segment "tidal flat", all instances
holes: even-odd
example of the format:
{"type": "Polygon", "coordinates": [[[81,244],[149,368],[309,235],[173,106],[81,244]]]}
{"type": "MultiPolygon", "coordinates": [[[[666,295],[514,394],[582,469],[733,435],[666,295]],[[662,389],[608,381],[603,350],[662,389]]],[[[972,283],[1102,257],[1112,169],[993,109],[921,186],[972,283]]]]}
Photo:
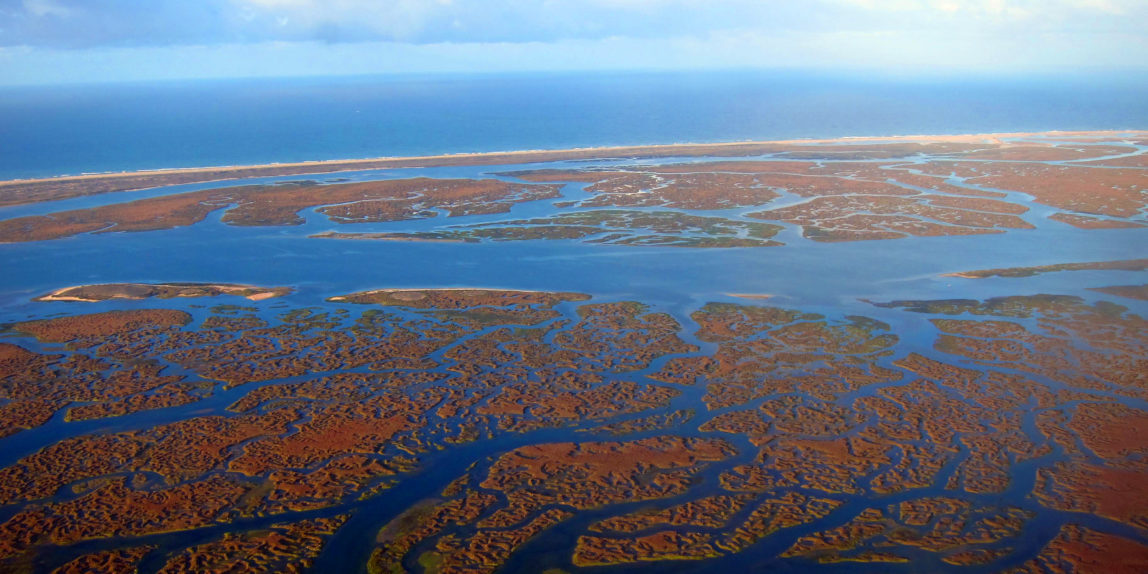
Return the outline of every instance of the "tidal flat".
{"type": "Polygon", "coordinates": [[[1143,132],[1096,132],[745,144],[561,152],[335,166],[292,165],[284,172],[229,167],[230,182],[143,174],[0,185],[0,253],[7,268],[0,278],[0,572],[692,572],[773,570],[811,572],[1135,572],[1148,568],[1148,285],[1143,246],[1148,244],[1148,146],[1143,132]]]}

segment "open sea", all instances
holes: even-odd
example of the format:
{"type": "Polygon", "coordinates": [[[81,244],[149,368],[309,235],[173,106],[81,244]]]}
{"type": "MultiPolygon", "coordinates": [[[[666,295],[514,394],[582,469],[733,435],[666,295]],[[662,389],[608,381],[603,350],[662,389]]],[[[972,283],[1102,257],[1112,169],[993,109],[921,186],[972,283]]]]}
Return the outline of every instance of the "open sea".
{"type": "Polygon", "coordinates": [[[484,76],[424,76],[212,81],[0,88],[0,179],[130,170],[434,154],[619,145],[831,137],[1142,128],[1148,125],[1148,76],[1080,75],[1056,78],[931,79],[919,80],[789,72],[697,72],[689,73],[617,73],[484,76]]]}

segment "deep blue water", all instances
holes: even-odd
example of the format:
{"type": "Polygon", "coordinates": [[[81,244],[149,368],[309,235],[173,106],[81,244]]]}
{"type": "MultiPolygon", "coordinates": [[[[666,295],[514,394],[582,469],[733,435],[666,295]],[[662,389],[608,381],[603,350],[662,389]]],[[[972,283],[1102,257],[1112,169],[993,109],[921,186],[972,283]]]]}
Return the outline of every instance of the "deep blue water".
{"type": "Polygon", "coordinates": [[[396,77],[206,81],[0,89],[0,179],[170,167],[246,164],[308,160],[610,145],[912,134],[1142,128],[1148,125],[1148,77],[1081,76],[1057,78],[915,80],[786,72],[695,72],[480,76],[396,77]]]}

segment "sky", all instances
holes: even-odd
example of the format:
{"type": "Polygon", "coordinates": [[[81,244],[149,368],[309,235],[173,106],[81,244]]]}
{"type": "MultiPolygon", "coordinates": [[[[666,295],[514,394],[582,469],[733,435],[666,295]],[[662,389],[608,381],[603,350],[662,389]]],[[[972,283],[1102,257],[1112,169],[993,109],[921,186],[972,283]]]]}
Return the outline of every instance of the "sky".
{"type": "Polygon", "coordinates": [[[0,84],[47,84],[213,78],[379,74],[474,73],[593,70],[799,69],[923,76],[939,74],[1059,74],[1071,72],[1148,72],[1148,0],[0,0],[0,84]]]}

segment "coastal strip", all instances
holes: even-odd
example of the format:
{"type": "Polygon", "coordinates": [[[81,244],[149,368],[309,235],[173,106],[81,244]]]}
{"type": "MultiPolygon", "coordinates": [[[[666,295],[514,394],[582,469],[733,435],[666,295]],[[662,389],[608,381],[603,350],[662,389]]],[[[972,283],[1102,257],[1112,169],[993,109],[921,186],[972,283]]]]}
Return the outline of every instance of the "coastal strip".
{"type": "Polygon", "coordinates": [[[917,152],[956,153],[1010,146],[1003,140],[1023,138],[1062,139],[1139,139],[1148,137],[1148,131],[1105,131],[931,135],[733,142],[694,144],[689,143],[635,146],[576,148],[562,150],[533,150],[453,154],[443,155],[315,161],[238,166],[183,168],[0,181],[0,207],[57,200],[120,191],[132,191],[166,186],[265,177],[326,174],[359,170],[520,164],[559,161],[622,158],[690,157],[721,156],[728,157],[817,151],[827,153],[864,151],[863,146],[885,146],[884,153],[895,152],[910,155],[917,152]],[[916,149],[928,145],[943,146],[939,149],[916,149]],[[889,145],[905,146],[898,150],[888,150],[889,145]]]}

